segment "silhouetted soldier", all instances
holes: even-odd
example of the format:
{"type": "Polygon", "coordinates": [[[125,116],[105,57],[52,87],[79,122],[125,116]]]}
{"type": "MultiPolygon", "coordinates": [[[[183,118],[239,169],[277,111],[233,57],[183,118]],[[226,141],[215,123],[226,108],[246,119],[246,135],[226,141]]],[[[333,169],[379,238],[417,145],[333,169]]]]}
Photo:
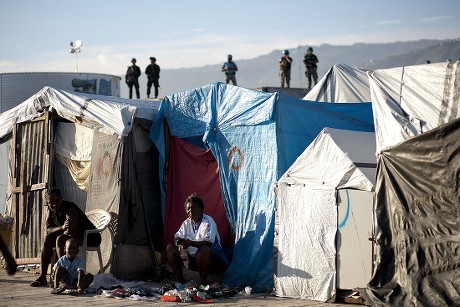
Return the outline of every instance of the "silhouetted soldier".
{"type": "Polygon", "coordinates": [[[309,47],[306,54],[305,54],[303,63],[304,63],[306,67],[306,70],[305,74],[308,80],[308,89],[311,89],[312,80],[312,76],[313,78],[314,84],[316,85],[318,80],[317,67],[318,59],[314,53],[313,55],[313,48],[309,47]]]}

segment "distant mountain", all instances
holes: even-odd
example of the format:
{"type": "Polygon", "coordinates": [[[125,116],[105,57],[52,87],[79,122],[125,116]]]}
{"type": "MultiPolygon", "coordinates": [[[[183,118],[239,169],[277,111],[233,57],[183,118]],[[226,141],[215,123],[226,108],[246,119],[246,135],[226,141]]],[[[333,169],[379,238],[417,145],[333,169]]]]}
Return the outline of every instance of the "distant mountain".
{"type": "MultiPolygon", "coordinates": [[[[460,38],[451,40],[424,40],[378,44],[357,43],[349,46],[337,46],[326,44],[318,46],[312,46],[316,55],[319,59],[318,72],[320,78],[335,64],[343,63],[352,66],[370,70],[422,64],[429,60],[433,63],[446,61],[448,59],[455,61],[460,58],[460,38]]],[[[177,69],[162,69],[160,81],[160,96],[169,95],[217,81],[224,81],[224,75],[220,69],[225,59],[224,57],[222,62],[200,67],[177,69]]],[[[274,50],[269,53],[252,59],[234,59],[239,69],[237,76],[238,85],[247,88],[258,88],[266,86],[278,87],[280,83],[278,77],[278,62],[283,50],[274,50]]],[[[308,85],[304,74],[305,68],[302,62],[304,54],[309,46],[299,46],[288,49],[293,60],[291,72],[291,87],[304,88],[308,85]]],[[[144,73],[140,78],[141,90],[141,96],[145,98],[146,86],[146,78],[144,73]]],[[[123,78],[121,88],[122,97],[127,97],[127,88],[123,78]]]]}
{"type": "Polygon", "coordinates": [[[455,61],[460,60],[460,39],[452,40],[438,41],[431,45],[415,49],[407,52],[391,55],[377,59],[370,59],[362,64],[361,68],[372,70],[393,67],[400,67],[410,65],[406,63],[423,64],[429,60],[433,63],[444,62],[448,60],[455,61]]]}

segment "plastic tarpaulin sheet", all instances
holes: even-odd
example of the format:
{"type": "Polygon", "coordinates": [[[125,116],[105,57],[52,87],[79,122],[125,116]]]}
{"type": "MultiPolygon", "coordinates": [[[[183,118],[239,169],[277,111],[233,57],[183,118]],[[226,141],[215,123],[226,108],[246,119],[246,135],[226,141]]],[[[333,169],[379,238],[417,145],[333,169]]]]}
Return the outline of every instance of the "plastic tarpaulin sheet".
{"type": "Polygon", "coordinates": [[[90,183],[87,195],[86,207],[86,211],[90,211],[96,209],[101,208],[107,211],[119,212],[120,188],[119,180],[121,171],[122,160],[123,144],[116,136],[95,132],[93,139],[93,143],[91,157],[91,165],[90,183]]]}
{"type": "Polygon", "coordinates": [[[459,181],[460,159],[459,145],[460,135],[460,119],[450,123],[429,131],[381,152],[377,170],[375,211],[376,219],[376,230],[375,269],[367,290],[367,300],[374,306],[460,306],[460,221],[459,217],[460,207],[459,181]]]}
{"type": "MultiPolygon", "coordinates": [[[[121,242],[126,247],[121,249],[115,249],[115,256],[119,253],[129,250],[136,251],[136,246],[149,246],[156,251],[163,251],[163,245],[162,235],[163,231],[163,220],[161,200],[160,183],[158,173],[158,151],[149,137],[149,129],[136,121],[131,134],[124,140],[122,157],[120,178],[122,179],[120,187],[121,191],[120,200],[118,226],[116,242],[119,248],[121,242]]],[[[141,270],[139,265],[132,268],[132,274],[138,274],[134,271],[141,270]]],[[[156,261],[152,257],[151,262],[156,261]]],[[[123,264],[119,264],[118,269],[123,264]]],[[[159,273],[154,270],[154,274],[159,273]]]]}
{"type": "Polygon", "coordinates": [[[275,286],[275,292],[276,296],[325,301],[332,297],[336,288],[336,233],[338,228],[337,221],[336,189],[343,189],[348,188],[369,191],[373,189],[374,178],[368,168],[375,168],[376,161],[375,152],[375,133],[340,130],[325,128],[299,157],[280,179],[277,186],[277,213],[275,246],[277,255],[275,286]]]}
{"type": "Polygon", "coordinates": [[[56,162],[53,165],[56,181],[61,189],[62,195],[64,199],[71,200],[78,205],[80,209],[85,210],[91,165],[91,155],[94,131],[86,127],[73,123],[59,122],[56,126],[54,143],[55,153],[54,157],[56,162]]]}
{"type": "Polygon", "coordinates": [[[344,103],[349,102],[371,102],[371,96],[367,71],[357,68],[351,67],[345,64],[338,64],[331,67],[324,77],[313,87],[303,99],[308,100],[322,102],[344,103]]]}
{"type": "Polygon", "coordinates": [[[431,64],[427,64],[379,70],[369,73],[369,83],[372,97],[378,152],[402,142],[407,139],[437,127],[459,117],[460,91],[460,72],[459,61],[431,64]]]}
{"type": "Polygon", "coordinates": [[[278,168],[278,179],[291,166],[299,155],[303,152],[325,127],[336,129],[370,132],[374,132],[374,127],[372,115],[372,107],[371,103],[347,103],[342,104],[315,102],[296,99],[288,97],[280,94],[276,106],[275,119],[277,128],[276,135],[278,150],[277,148],[278,168]]]}
{"type": "Polygon", "coordinates": [[[162,102],[157,119],[151,128],[151,138],[158,147],[160,155],[160,167],[164,166],[165,152],[165,145],[163,120],[166,118],[171,136],[182,138],[201,136],[204,142],[211,150],[218,164],[223,199],[228,219],[235,237],[233,260],[225,276],[225,281],[232,284],[251,285],[255,291],[271,291],[273,284],[272,280],[273,262],[270,262],[272,251],[274,199],[266,198],[276,177],[276,138],[275,125],[272,118],[276,95],[242,89],[235,86],[228,86],[222,83],[217,83],[167,97],[162,102]]]}
{"type": "Polygon", "coordinates": [[[337,225],[337,212],[335,204],[335,193],[334,189],[326,190],[312,191],[300,185],[296,185],[283,189],[279,189],[277,197],[284,205],[281,210],[277,213],[279,218],[278,245],[277,255],[278,261],[276,265],[275,292],[276,296],[325,301],[335,292],[336,279],[335,264],[335,248],[334,244],[337,225]],[[311,227],[313,223],[317,227],[311,227]]]}
{"type": "MultiPolygon", "coordinates": [[[[372,109],[370,104],[329,104],[309,102],[277,94],[271,94],[224,84],[219,82],[188,91],[165,97],[160,107],[158,115],[151,129],[151,137],[160,152],[160,176],[162,176],[165,159],[165,121],[171,135],[180,138],[202,138],[204,146],[210,148],[218,164],[222,196],[227,216],[235,237],[235,243],[232,262],[224,277],[224,282],[237,285],[251,285],[255,291],[273,291],[273,252],[275,196],[273,188],[280,173],[284,172],[324,127],[329,126],[354,130],[373,131],[372,109]]],[[[163,203],[166,197],[163,190],[163,203]]]]}
{"type": "Polygon", "coordinates": [[[98,131],[108,134],[114,134],[121,138],[127,136],[132,129],[134,118],[141,118],[153,121],[156,115],[158,108],[158,102],[125,99],[112,96],[102,96],[80,93],[74,93],[56,89],[49,87],[45,87],[36,94],[14,108],[0,114],[0,139],[11,133],[13,124],[27,121],[43,115],[44,111],[54,109],[59,116],[74,121],[78,120],[80,124],[98,131]]]}

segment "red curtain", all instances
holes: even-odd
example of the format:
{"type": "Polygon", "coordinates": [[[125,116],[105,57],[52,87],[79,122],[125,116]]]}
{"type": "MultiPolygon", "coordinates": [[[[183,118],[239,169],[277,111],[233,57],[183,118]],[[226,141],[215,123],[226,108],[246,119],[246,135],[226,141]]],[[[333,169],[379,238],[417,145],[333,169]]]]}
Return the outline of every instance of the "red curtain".
{"type": "Polygon", "coordinates": [[[233,238],[223,204],[219,178],[218,165],[211,151],[201,148],[190,143],[183,139],[172,137],[170,144],[170,151],[169,174],[167,184],[165,209],[164,218],[164,233],[163,231],[165,245],[173,242],[173,237],[179,228],[181,224],[187,217],[184,208],[185,198],[194,192],[204,201],[204,213],[211,216],[215,221],[217,225],[223,246],[233,246],[234,242],[233,238]]]}

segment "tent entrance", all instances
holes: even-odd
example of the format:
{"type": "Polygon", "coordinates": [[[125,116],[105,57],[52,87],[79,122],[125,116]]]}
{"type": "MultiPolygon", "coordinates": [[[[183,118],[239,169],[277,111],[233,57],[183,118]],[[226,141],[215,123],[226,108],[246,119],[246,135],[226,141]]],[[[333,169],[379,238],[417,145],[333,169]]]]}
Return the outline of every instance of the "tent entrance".
{"type": "Polygon", "coordinates": [[[217,162],[211,151],[194,145],[183,139],[171,137],[170,141],[169,162],[169,171],[166,190],[166,197],[164,217],[164,239],[165,245],[172,243],[174,234],[176,233],[182,223],[187,217],[184,208],[184,202],[187,196],[195,192],[203,199],[205,209],[204,213],[211,216],[215,221],[217,225],[223,247],[232,246],[234,242],[225,210],[223,202],[217,162]]]}

